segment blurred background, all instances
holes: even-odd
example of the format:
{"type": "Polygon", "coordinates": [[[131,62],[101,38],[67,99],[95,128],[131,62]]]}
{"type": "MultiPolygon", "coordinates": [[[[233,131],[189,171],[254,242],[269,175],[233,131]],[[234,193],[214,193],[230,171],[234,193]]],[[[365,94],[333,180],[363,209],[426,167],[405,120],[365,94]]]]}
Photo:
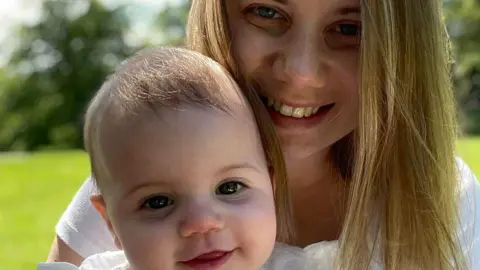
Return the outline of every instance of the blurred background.
{"type": "MultiPolygon", "coordinates": [[[[85,106],[105,77],[127,56],[142,47],[153,44],[182,45],[185,24],[189,6],[189,0],[0,0],[0,270],[35,269],[38,262],[45,260],[54,236],[54,227],[60,216],[77,189],[89,174],[88,160],[82,149],[82,125],[85,106]]],[[[462,133],[458,141],[458,153],[472,168],[476,175],[480,177],[480,0],[444,0],[445,18],[453,42],[456,62],[453,73],[458,105],[459,121],[462,133]]]]}

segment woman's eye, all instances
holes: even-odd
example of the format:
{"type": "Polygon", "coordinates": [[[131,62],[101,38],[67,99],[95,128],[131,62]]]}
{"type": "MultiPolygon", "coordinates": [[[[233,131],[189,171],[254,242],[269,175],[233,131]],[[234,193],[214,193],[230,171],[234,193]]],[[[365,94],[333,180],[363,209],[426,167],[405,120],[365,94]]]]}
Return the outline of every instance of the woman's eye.
{"type": "Polygon", "coordinates": [[[240,182],[236,181],[232,181],[224,183],[217,187],[217,190],[214,192],[218,195],[230,195],[238,193],[240,191],[245,188],[245,185],[240,182]]]}
{"type": "Polygon", "coordinates": [[[281,19],[282,17],[282,15],[278,13],[275,9],[264,6],[259,6],[251,9],[251,12],[260,17],[268,19],[281,19]]]}
{"type": "Polygon", "coordinates": [[[355,24],[338,24],[337,26],[336,24],[335,30],[336,32],[344,35],[353,36],[359,36],[361,30],[359,26],[355,24]]]}
{"type": "Polygon", "coordinates": [[[361,26],[359,23],[351,22],[341,22],[329,27],[324,36],[326,44],[333,49],[348,49],[353,48],[357,49],[360,45],[361,39],[361,26]]]}
{"type": "Polygon", "coordinates": [[[145,200],[142,206],[142,208],[153,210],[156,210],[164,208],[169,206],[173,204],[174,202],[172,199],[166,196],[161,195],[157,195],[149,198],[145,200]]]}
{"type": "Polygon", "coordinates": [[[267,32],[269,34],[275,36],[281,35],[287,31],[290,27],[291,23],[287,14],[278,9],[266,6],[248,6],[243,12],[245,18],[248,23],[267,32]]]}

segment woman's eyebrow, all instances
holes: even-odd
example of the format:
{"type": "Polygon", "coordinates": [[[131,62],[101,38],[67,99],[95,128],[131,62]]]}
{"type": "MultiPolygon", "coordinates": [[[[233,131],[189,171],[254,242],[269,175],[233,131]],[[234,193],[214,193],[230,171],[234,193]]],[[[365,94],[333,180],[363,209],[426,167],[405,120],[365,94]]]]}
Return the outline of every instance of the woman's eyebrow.
{"type": "Polygon", "coordinates": [[[352,7],[342,7],[337,10],[337,14],[338,13],[341,15],[347,15],[352,13],[356,13],[360,14],[360,7],[354,6],[350,6],[352,7]]]}

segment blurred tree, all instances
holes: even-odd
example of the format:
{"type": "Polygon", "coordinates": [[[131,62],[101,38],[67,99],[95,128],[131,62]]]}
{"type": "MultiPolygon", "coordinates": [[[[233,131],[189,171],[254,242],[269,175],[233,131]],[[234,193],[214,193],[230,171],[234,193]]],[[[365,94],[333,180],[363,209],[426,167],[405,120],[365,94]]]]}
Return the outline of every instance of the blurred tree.
{"type": "Polygon", "coordinates": [[[455,81],[459,106],[462,109],[464,116],[463,126],[466,133],[480,134],[480,0],[445,0],[444,3],[446,17],[450,35],[453,42],[456,61],[455,76],[455,81]]]}
{"type": "Polygon", "coordinates": [[[179,46],[184,45],[185,29],[186,24],[191,1],[187,0],[183,0],[180,4],[173,5],[171,4],[167,4],[164,10],[161,11],[158,15],[155,24],[156,28],[160,29],[163,33],[164,39],[164,44],[179,46]]]}
{"type": "Polygon", "coordinates": [[[0,97],[0,150],[34,150],[52,145],[62,147],[82,147],[82,135],[83,113],[87,103],[104,79],[132,50],[124,43],[123,32],[127,23],[121,9],[109,10],[94,0],[84,0],[80,1],[45,1],[43,7],[44,17],[38,24],[32,27],[22,27],[19,31],[20,45],[12,56],[8,66],[16,75],[4,84],[0,97]]]}

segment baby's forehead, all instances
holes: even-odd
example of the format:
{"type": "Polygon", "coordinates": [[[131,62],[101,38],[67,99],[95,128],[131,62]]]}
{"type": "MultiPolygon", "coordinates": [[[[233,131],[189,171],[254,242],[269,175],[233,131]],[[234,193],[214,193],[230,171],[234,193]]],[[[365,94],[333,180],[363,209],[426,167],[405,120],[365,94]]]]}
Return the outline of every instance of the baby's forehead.
{"type": "MultiPolygon", "coordinates": [[[[222,111],[218,109],[187,105],[176,109],[166,108],[161,108],[157,111],[146,111],[127,121],[122,121],[118,123],[111,122],[107,124],[101,136],[102,150],[105,160],[106,170],[115,175],[126,175],[147,174],[152,171],[158,172],[151,175],[167,175],[176,165],[175,174],[170,177],[176,180],[178,175],[187,174],[187,169],[199,174],[202,170],[208,168],[215,170],[221,165],[230,162],[235,164],[247,161],[263,165],[263,152],[254,121],[247,108],[238,106],[229,112],[222,111]],[[192,169],[199,166],[203,168],[195,171],[192,169]],[[146,166],[154,161],[155,166],[146,166]],[[184,164],[185,168],[177,164],[184,164]]],[[[119,177],[113,177],[117,182],[119,177]]]]}
{"type": "MultiPolygon", "coordinates": [[[[185,103],[179,104],[173,107],[157,106],[154,104],[139,108],[133,112],[123,111],[119,113],[118,111],[111,111],[105,114],[104,124],[101,128],[100,136],[107,139],[113,136],[121,136],[127,134],[134,133],[143,126],[150,126],[155,125],[159,126],[165,131],[178,128],[180,126],[188,125],[194,127],[202,128],[204,126],[208,126],[212,120],[220,117],[227,120],[218,122],[227,125],[231,122],[236,123],[241,123],[250,130],[256,131],[258,128],[255,121],[254,114],[249,104],[234,92],[232,90],[227,98],[228,103],[226,107],[216,107],[195,103],[185,103]]],[[[156,132],[154,129],[150,132],[156,132]]]]}

